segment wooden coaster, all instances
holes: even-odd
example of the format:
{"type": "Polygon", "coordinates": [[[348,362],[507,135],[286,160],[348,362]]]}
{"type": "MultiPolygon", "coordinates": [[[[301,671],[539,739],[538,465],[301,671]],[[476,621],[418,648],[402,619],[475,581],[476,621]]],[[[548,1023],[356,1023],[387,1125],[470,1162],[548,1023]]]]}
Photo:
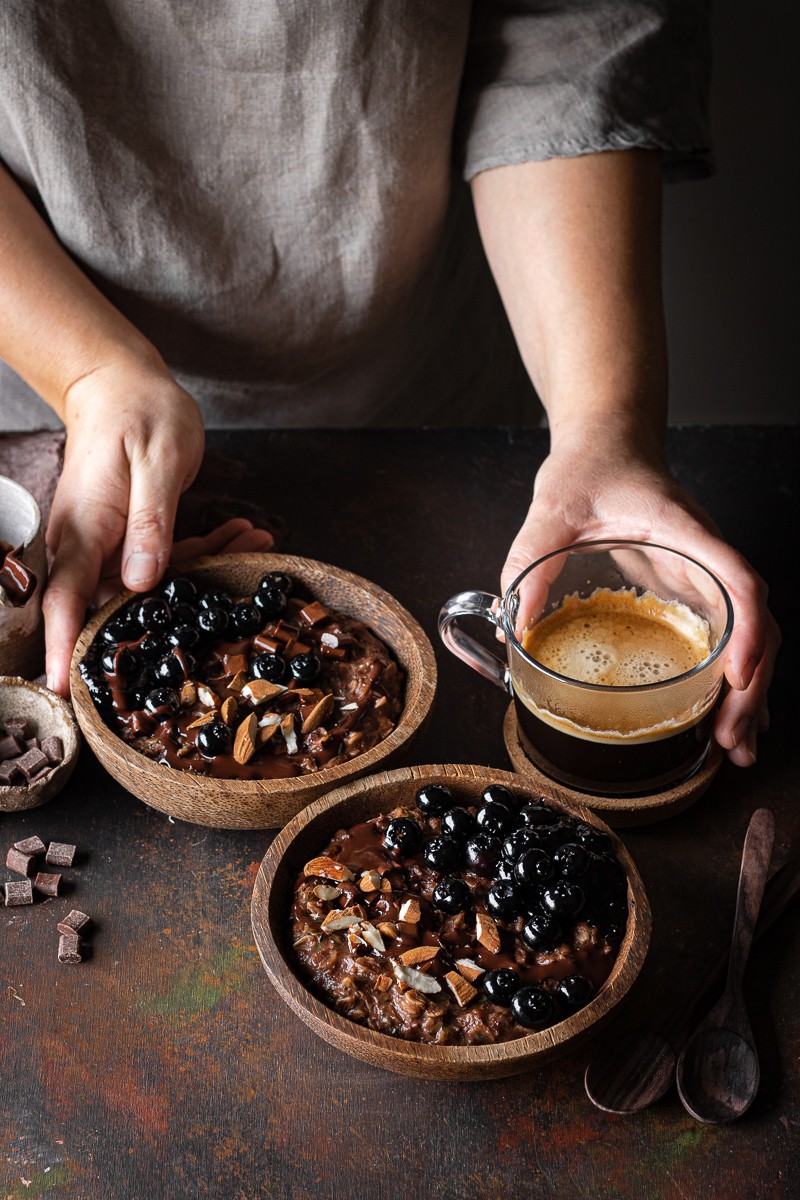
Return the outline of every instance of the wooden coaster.
{"type": "Polygon", "coordinates": [[[546,794],[554,792],[596,812],[612,827],[621,828],[654,823],[680,813],[695,803],[705,792],[720,768],[724,754],[717,744],[713,743],[703,764],[689,779],[665,791],[641,796],[608,797],[585,793],[556,782],[534,765],[525,753],[519,738],[513,701],[505,716],[503,730],[505,745],[515,771],[529,783],[546,794]]]}

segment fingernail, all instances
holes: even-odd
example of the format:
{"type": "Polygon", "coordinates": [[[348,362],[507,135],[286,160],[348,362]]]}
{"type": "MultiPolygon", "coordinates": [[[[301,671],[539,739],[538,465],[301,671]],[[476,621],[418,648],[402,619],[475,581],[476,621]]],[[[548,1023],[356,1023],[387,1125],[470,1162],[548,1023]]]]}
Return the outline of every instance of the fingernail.
{"type": "Polygon", "coordinates": [[[745,691],[751,682],[756,669],[757,663],[753,661],[747,661],[744,665],[739,675],[739,690],[745,691]]]}
{"type": "Polygon", "coordinates": [[[54,685],[55,681],[53,676],[49,672],[46,676],[46,688],[49,690],[55,690],[54,685]]]}
{"type": "Polygon", "coordinates": [[[157,560],[154,554],[142,552],[137,552],[128,556],[123,573],[125,583],[129,586],[135,586],[149,583],[155,575],[157,570],[157,560]]]}
{"type": "Polygon", "coordinates": [[[733,727],[731,732],[731,736],[734,749],[743,740],[746,735],[750,723],[749,718],[745,717],[736,722],[733,727]]]}

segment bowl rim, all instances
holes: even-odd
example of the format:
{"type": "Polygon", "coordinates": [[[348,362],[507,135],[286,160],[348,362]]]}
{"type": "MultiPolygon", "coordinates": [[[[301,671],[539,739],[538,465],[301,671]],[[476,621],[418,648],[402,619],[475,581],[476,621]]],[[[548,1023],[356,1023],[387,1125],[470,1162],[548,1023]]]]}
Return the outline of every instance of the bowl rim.
{"type": "Polygon", "coordinates": [[[608,980],[583,1009],[550,1027],[506,1042],[471,1046],[445,1046],[420,1043],[375,1031],[342,1015],[321,1001],[297,972],[272,934],[271,917],[277,904],[275,882],[300,834],[313,822],[373,788],[378,793],[400,782],[463,782],[470,776],[478,783],[499,782],[519,791],[533,791],[522,777],[511,772],[464,764],[440,764],[406,767],[372,775],[330,792],[308,805],[277,834],[258,868],[251,903],[251,918],[256,944],[265,972],[285,1003],[316,1033],[342,1050],[376,1063],[389,1057],[423,1073],[425,1068],[501,1066],[548,1057],[606,1019],[630,989],[639,973],[650,944],[653,916],[639,872],[621,839],[592,811],[556,794],[547,797],[548,802],[610,835],[615,852],[628,877],[629,924],[608,980]],[[635,886],[639,892],[634,902],[632,893],[635,886]]]}
{"type": "MultiPolygon", "coordinates": [[[[430,640],[415,618],[385,589],[348,570],[310,558],[280,554],[249,552],[241,554],[203,556],[182,565],[176,574],[189,575],[199,571],[222,571],[231,563],[247,560],[264,565],[264,570],[283,569],[290,573],[294,563],[307,564],[348,584],[360,587],[373,599],[400,617],[420,660],[418,696],[413,704],[405,703],[398,723],[388,736],[369,750],[345,763],[290,778],[242,780],[219,778],[181,771],[181,781],[189,792],[207,791],[206,803],[224,805],[211,794],[226,791],[226,785],[235,786],[236,794],[243,797],[263,797],[273,792],[289,798],[310,788],[334,787],[352,777],[354,770],[363,773],[400,748],[421,726],[432,708],[437,680],[436,660],[430,640]]],[[[70,667],[70,690],[78,724],[92,747],[99,742],[107,752],[113,753],[132,771],[156,779],[168,768],[135,750],[104,723],[96,709],[78,669],[79,664],[100,628],[116,610],[138,594],[127,589],[110,598],[86,623],[76,644],[70,667]]]]}

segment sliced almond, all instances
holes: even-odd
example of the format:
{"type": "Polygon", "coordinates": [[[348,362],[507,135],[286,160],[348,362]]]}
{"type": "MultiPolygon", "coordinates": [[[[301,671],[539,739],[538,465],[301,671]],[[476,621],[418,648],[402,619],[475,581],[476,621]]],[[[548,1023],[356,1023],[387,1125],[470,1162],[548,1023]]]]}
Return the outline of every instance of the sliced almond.
{"type": "Polygon", "coordinates": [[[293,942],[293,949],[312,941],[317,941],[318,939],[317,934],[305,933],[293,942]]]}
{"type": "Polygon", "coordinates": [[[317,876],[338,882],[347,881],[353,881],[355,877],[346,865],[326,856],[319,856],[309,861],[305,866],[303,872],[305,876],[317,876]]]}
{"type": "Polygon", "coordinates": [[[363,873],[359,882],[359,889],[366,893],[374,892],[379,890],[381,882],[380,876],[378,872],[374,870],[368,870],[363,873]]]}
{"type": "Polygon", "coordinates": [[[392,922],[387,921],[377,922],[377,927],[383,936],[393,940],[397,938],[398,934],[397,926],[392,922]]]}
{"type": "Polygon", "coordinates": [[[386,948],[381,933],[374,925],[369,922],[363,922],[359,928],[363,938],[372,948],[382,953],[384,952],[386,948]]]}
{"type": "Polygon", "coordinates": [[[259,725],[257,737],[257,744],[259,748],[268,743],[277,731],[279,727],[278,723],[267,726],[261,726],[259,725]]]}
{"type": "Polygon", "coordinates": [[[187,707],[191,708],[197,701],[197,689],[195,684],[190,681],[186,681],[182,686],[180,693],[180,703],[182,707],[187,707]]]}
{"type": "Polygon", "coordinates": [[[441,985],[437,980],[426,974],[393,959],[391,965],[397,979],[408,986],[415,989],[419,992],[433,994],[441,991],[441,985]]]}
{"type": "Polygon", "coordinates": [[[409,966],[413,966],[419,963],[431,961],[439,952],[439,946],[427,946],[423,945],[410,949],[399,956],[402,962],[409,966]]]}
{"type": "Polygon", "coordinates": [[[464,978],[457,971],[452,971],[445,974],[445,979],[451,989],[460,1007],[465,1007],[477,994],[477,990],[464,978]]]}
{"type": "Polygon", "coordinates": [[[311,711],[302,722],[301,733],[305,734],[311,732],[321,725],[333,710],[334,704],[334,698],[332,694],[328,694],[316,703],[311,711]]]}
{"type": "Polygon", "coordinates": [[[299,748],[296,733],[294,727],[294,717],[293,713],[288,713],[282,718],[279,726],[285,740],[288,754],[296,754],[299,748]]]}
{"type": "Polygon", "coordinates": [[[205,707],[216,709],[220,704],[219,698],[215,692],[205,684],[199,684],[197,688],[197,695],[198,699],[205,707]]]}
{"type": "Polygon", "coordinates": [[[462,959],[456,961],[455,965],[459,973],[470,982],[474,982],[478,978],[485,972],[485,969],[470,960],[462,959]]]}
{"type": "Polygon", "coordinates": [[[387,697],[384,695],[380,695],[375,698],[373,705],[375,709],[379,709],[385,705],[387,701],[387,697]]]}
{"type": "Polygon", "coordinates": [[[237,729],[234,742],[233,755],[236,762],[243,765],[247,763],[254,755],[257,747],[258,725],[257,716],[251,712],[241,723],[237,729]]]}
{"type": "Polygon", "coordinates": [[[492,917],[488,914],[483,912],[476,913],[476,936],[478,941],[487,949],[493,953],[497,953],[500,949],[501,942],[496,923],[492,917]]]}
{"type": "Polygon", "coordinates": [[[197,728],[214,721],[216,718],[216,712],[206,712],[197,718],[188,725],[186,729],[192,729],[197,728]]]}
{"type": "Polygon", "coordinates": [[[365,919],[366,914],[361,906],[357,905],[340,910],[334,910],[327,914],[321,925],[321,929],[326,933],[334,932],[345,929],[365,919]]]}
{"type": "Polygon", "coordinates": [[[313,889],[313,894],[319,899],[325,901],[331,901],[341,895],[341,890],[337,887],[325,884],[318,884],[313,889]]]}
{"type": "Polygon", "coordinates": [[[417,899],[412,897],[404,901],[401,906],[399,912],[399,920],[411,924],[417,924],[421,918],[421,912],[419,903],[417,899]]]}
{"type": "Polygon", "coordinates": [[[247,676],[246,672],[242,671],[235,675],[228,685],[228,690],[233,692],[240,693],[247,682],[247,676]]]}
{"type": "Polygon", "coordinates": [[[393,981],[390,976],[381,974],[377,979],[375,983],[375,989],[381,992],[389,990],[391,988],[393,981]]]}
{"type": "Polygon", "coordinates": [[[380,889],[381,893],[388,894],[392,892],[392,884],[388,878],[383,878],[381,882],[380,889]]]}
{"type": "Polygon", "coordinates": [[[346,929],[346,934],[348,945],[351,951],[355,951],[359,946],[364,945],[364,939],[361,933],[361,928],[356,924],[352,924],[346,929]]]}
{"type": "Polygon", "coordinates": [[[223,723],[229,726],[232,725],[236,717],[238,710],[238,705],[236,699],[230,696],[224,700],[221,709],[221,716],[223,723]]]}
{"type": "Polygon", "coordinates": [[[184,745],[179,747],[177,751],[177,756],[183,758],[188,756],[194,752],[194,746],[190,745],[184,745]]]}
{"type": "Polygon", "coordinates": [[[283,693],[287,690],[284,686],[263,679],[249,680],[241,689],[241,696],[249,701],[257,707],[272,698],[283,693]]]}

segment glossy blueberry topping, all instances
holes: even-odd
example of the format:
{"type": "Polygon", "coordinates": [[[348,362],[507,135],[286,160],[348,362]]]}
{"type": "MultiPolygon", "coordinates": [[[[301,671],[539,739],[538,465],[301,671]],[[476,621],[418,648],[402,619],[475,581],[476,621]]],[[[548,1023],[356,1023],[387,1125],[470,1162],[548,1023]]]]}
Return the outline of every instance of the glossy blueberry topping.
{"type": "Polygon", "coordinates": [[[420,847],[422,839],[422,832],[418,824],[410,818],[400,817],[390,821],[383,836],[383,845],[390,853],[403,856],[413,855],[420,847]]]}
{"type": "Polygon", "coordinates": [[[175,605],[193,605],[197,592],[195,584],[189,579],[182,577],[177,577],[163,585],[162,594],[171,607],[175,605]]]}
{"type": "Polygon", "coordinates": [[[535,1028],[544,1024],[552,1018],[554,1005],[552,998],[544,989],[534,986],[519,989],[515,994],[511,1002],[512,1013],[519,1023],[528,1028],[535,1028]]]}
{"type": "Polygon", "coordinates": [[[592,983],[586,977],[579,975],[572,975],[561,980],[554,991],[560,1008],[567,1014],[575,1012],[586,1005],[591,998],[593,993],[592,983]]]}
{"type": "Polygon", "coordinates": [[[483,987],[486,994],[493,1003],[505,1007],[510,1005],[513,997],[520,988],[520,980],[518,974],[512,968],[500,968],[495,970],[487,972],[483,979],[483,987]]]}
{"type": "Polygon", "coordinates": [[[467,842],[465,849],[465,858],[467,867],[478,874],[488,877],[492,875],[495,870],[500,854],[500,845],[498,840],[487,833],[480,833],[467,842]]]}
{"type": "Polygon", "coordinates": [[[230,626],[234,635],[242,640],[255,636],[260,630],[263,624],[263,618],[259,610],[253,603],[241,602],[233,606],[229,615],[230,626]]]}
{"type": "Polygon", "coordinates": [[[264,652],[253,659],[250,668],[250,673],[253,678],[266,680],[273,683],[283,684],[288,675],[288,667],[285,661],[279,654],[264,652]]]}
{"type": "Polygon", "coordinates": [[[456,914],[464,911],[469,907],[471,895],[468,885],[461,879],[451,876],[446,876],[439,881],[433,893],[433,903],[435,907],[449,914],[456,914]]]}
{"type": "Polygon", "coordinates": [[[441,823],[442,831],[458,838],[468,838],[476,829],[475,817],[464,807],[453,807],[442,816],[441,823]]]}
{"type": "Polygon", "coordinates": [[[267,585],[259,588],[253,596],[253,603],[264,619],[277,617],[285,611],[287,603],[287,595],[276,587],[267,585]]]}
{"type": "Polygon", "coordinates": [[[321,670],[321,660],[313,653],[309,652],[293,656],[289,663],[289,668],[292,675],[299,683],[309,683],[318,678],[321,670]]]}
{"type": "Polygon", "coordinates": [[[451,871],[460,866],[462,860],[463,852],[461,843],[451,836],[444,834],[432,838],[425,847],[424,854],[424,859],[427,865],[435,870],[444,872],[451,871]]]}
{"type": "Polygon", "coordinates": [[[450,808],[454,803],[452,794],[447,787],[437,784],[429,784],[420,789],[416,796],[416,805],[429,816],[440,816],[450,808]]]}
{"type": "Polygon", "coordinates": [[[205,758],[214,758],[230,752],[233,740],[231,730],[220,721],[213,721],[197,729],[196,745],[205,758]]]}

